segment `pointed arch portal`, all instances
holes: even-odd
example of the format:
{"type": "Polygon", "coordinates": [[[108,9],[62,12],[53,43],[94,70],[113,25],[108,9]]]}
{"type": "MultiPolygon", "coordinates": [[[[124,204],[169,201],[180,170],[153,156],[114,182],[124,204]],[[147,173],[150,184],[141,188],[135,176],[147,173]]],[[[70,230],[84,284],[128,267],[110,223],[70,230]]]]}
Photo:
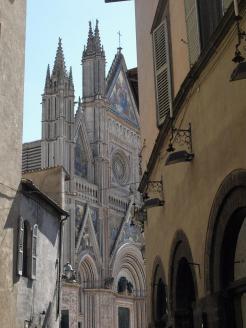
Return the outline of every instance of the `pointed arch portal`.
{"type": "Polygon", "coordinates": [[[238,328],[244,328],[246,325],[246,231],[246,170],[235,170],[228,175],[222,183],[217,193],[211,210],[207,235],[205,259],[205,280],[207,292],[214,297],[218,315],[213,318],[208,311],[209,322],[217,327],[229,328],[233,327],[238,328]]]}

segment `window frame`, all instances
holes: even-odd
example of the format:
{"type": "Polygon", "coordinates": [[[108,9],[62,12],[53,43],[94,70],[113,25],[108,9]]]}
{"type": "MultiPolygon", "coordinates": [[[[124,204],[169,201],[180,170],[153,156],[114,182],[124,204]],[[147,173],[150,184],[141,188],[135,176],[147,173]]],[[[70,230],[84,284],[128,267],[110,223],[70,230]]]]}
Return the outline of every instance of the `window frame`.
{"type": "MultiPolygon", "coordinates": [[[[173,109],[172,105],[173,99],[172,71],[172,58],[171,54],[170,31],[170,26],[169,22],[168,9],[166,5],[162,16],[162,17],[154,22],[151,33],[152,35],[152,43],[153,57],[154,73],[155,87],[156,109],[156,122],[159,129],[168,118],[168,117],[172,117],[173,113],[173,109]],[[156,61],[156,52],[155,33],[164,25],[164,35],[165,49],[166,59],[164,64],[159,68],[157,68],[156,61]],[[164,114],[160,115],[159,101],[158,98],[159,97],[158,90],[158,77],[166,70],[166,76],[167,86],[166,95],[168,99],[169,110],[164,110],[164,114]]],[[[158,13],[158,8],[157,11],[158,13]]]]}

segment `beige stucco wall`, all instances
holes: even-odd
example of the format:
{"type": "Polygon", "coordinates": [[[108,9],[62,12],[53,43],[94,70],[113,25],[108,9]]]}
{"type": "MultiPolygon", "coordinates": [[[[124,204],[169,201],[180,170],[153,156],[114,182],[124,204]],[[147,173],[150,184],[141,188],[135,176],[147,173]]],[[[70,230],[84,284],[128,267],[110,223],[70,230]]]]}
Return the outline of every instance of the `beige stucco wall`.
{"type": "Polygon", "coordinates": [[[166,149],[170,138],[166,139],[150,180],[158,180],[163,176],[165,195],[165,207],[148,210],[148,221],[145,227],[148,288],[150,292],[150,286],[154,260],[158,254],[163,262],[166,278],[168,281],[170,255],[170,251],[174,236],[178,229],[182,229],[188,237],[194,262],[199,263],[201,268],[201,276],[196,268],[196,277],[198,288],[198,295],[201,299],[205,294],[204,287],[204,259],[206,235],[210,210],[217,191],[224,178],[232,171],[239,168],[246,168],[245,144],[246,136],[245,124],[246,120],[246,107],[245,80],[229,83],[230,75],[236,66],[232,61],[236,39],[236,35],[233,29],[215,54],[187,97],[187,100],[182,109],[175,124],[176,127],[187,128],[190,121],[192,125],[192,139],[195,158],[191,163],[181,163],[169,166],[165,166],[167,155],[166,149]]]}
{"type": "Polygon", "coordinates": [[[69,179],[69,176],[61,165],[57,167],[49,168],[27,172],[23,174],[23,178],[29,179],[44,193],[53,200],[60,206],[65,210],[65,180],[69,179]]]}
{"type": "Polygon", "coordinates": [[[1,328],[9,328],[14,327],[16,293],[13,284],[13,228],[16,223],[12,221],[11,210],[14,210],[13,201],[20,181],[21,173],[22,126],[23,100],[24,57],[25,35],[26,0],[16,1],[0,0],[0,22],[1,26],[0,39],[0,144],[1,153],[0,174],[0,243],[1,247],[0,260],[0,306],[1,328]]]}
{"type": "Polygon", "coordinates": [[[186,26],[185,17],[184,0],[177,0],[175,1],[169,1],[170,28],[171,57],[172,57],[171,63],[172,69],[172,80],[173,98],[177,95],[181,85],[185,78],[190,68],[189,61],[189,56],[187,40],[186,26]]]}
{"type": "Polygon", "coordinates": [[[142,146],[146,144],[142,152],[143,159],[142,160],[142,169],[145,170],[147,163],[150,154],[158,132],[156,125],[155,102],[155,89],[153,64],[152,43],[151,30],[156,9],[159,0],[135,0],[137,45],[138,80],[139,86],[139,97],[140,119],[141,130],[142,146]]]}
{"type": "MultiPolygon", "coordinates": [[[[137,51],[138,69],[139,97],[140,118],[141,128],[142,147],[144,145],[142,153],[142,169],[145,170],[151,152],[158,133],[156,122],[155,82],[154,77],[154,69],[151,28],[153,24],[158,3],[158,0],[135,0],[136,16],[137,51]]],[[[171,62],[172,78],[172,88],[173,96],[176,95],[181,85],[189,70],[188,49],[187,43],[185,15],[184,12],[184,0],[177,0],[175,1],[169,1],[169,8],[168,13],[170,13],[169,21],[170,27],[170,47],[172,58],[171,62]]]]}

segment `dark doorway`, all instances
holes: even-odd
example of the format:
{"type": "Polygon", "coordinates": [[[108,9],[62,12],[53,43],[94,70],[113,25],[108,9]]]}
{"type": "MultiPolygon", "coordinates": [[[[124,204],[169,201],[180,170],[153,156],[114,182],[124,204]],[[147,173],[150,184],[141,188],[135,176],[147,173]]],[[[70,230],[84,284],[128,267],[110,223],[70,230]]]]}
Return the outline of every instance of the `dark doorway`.
{"type": "Polygon", "coordinates": [[[175,298],[176,302],[175,313],[175,328],[194,328],[193,315],[193,306],[195,302],[195,288],[192,273],[190,268],[190,264],[188,262],[185,258],[181,258],[178,264],[178,267],[176,279],[176,287],[175,298]]]}
{"type": "Polygon", "coordinates": [[[220,271],[221,281],[221,286],[223,291],[224,323],[224,327],[229,327],[244,328],[246,325],[246,221],[245,217],[246,213],[246,209],[237,210],[229,221],[225,230],[222,246],[221,257],[221,267],[220,271]]]}
{"type": "Polygon", "coordinates": [[[69,311],[67,310],[62,310],[61,313],[61,328],[69,328],[69,311]]]}
{"type": "Polygon", "coordinates": [[[130,328],[130,312],[129,308],[121,307],[119,307],[118,310],[118,324],[119,328],[130,328]]]}
{"type": "MultiPolygon", "coordinates": [[[[166,289],[166,285],[164,281],[164,274],[162,266],[160,263],[158,263],[155,270],[153,282],[152,307],[153,306],[152,310],[153,316],[153,322],[154,320],[153,326],[157,328],[163,328],[167,327],[168,313],[167,294],[166,289]]],[[[157,262],[160,262],[159,258],[157,262]]]]}

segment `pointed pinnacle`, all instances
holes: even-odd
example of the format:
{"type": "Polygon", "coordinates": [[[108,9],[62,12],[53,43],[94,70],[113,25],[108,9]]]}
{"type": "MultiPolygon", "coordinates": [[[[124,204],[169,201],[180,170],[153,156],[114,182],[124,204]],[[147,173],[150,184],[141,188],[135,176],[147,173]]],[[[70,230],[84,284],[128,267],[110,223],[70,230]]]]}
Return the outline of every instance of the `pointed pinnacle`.
{"type": "Polygon", "coordinates": [[[91,21],[89,21],[89,30],[88,34],[87,45],[83,53],[83,56],[89,55],[94,53],[95,51],[95,42],[92,28],[91,21]]]}
{"type": "Polygon", "coordinates": [[[93,34],[91,21],[89,21],[89,32],[88,37],[93,37],[93,34]]]}
{"type": "Polygon", "coordinates": [[[56,74],[61,77],[65,76],[66,74],[66,69],[64,57],[62,45],[62,41],[60,37],[59,36],[58,46],[55,59],[54,65],[52,73],[53,74],[51,75],[56,74]]]}
{"type": "Polygon", "coordinates": [[[96,25],[94,33],[95,37],[95,47],[96,53],[100,53],[101,51],[101,43],[99,30],[98,25],[99,21],[97,19],[96,21],[96,25]]]}
{"type": "Polygon", "coordinates": [[[81,98],[79,95],[78,100],[78,104],[77,106],[78,112],[81,108],[81,98]]]}
{"type": "Polygon", "coordinates": [[[48,64],[46,76],[45,89],[48,89],[50,85],[50,65],[48,64]]]}
{"type": "Polygon", "coordinates": [[[73,76],[72,72],[72,68],[70,65],[69,78],[69,84],[70,88],[74,89],[73,76]]]}

